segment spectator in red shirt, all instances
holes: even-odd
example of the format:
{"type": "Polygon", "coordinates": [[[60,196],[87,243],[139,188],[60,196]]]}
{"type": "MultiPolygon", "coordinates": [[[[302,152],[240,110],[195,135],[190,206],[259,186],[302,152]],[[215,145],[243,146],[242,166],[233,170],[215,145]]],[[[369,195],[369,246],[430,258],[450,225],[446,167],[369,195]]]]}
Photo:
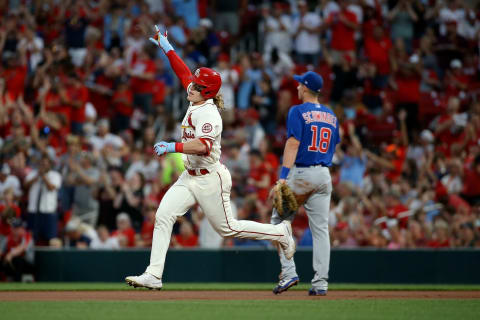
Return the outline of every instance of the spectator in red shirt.
{"type": "MultiPolygon", "coordinates": [[[[41,106],[39,119],[48,124],[49,120],[46,119],[46,115],[49,118],[55,118],[61,119],[63,126],[68,128],[67,132],[70,131],[70,124],[72,116],[72,112],[71,108],[67,103],[68,98],[66,93],[66,89],[63,82],[59,76],[49,77],[45,78],[42,88],[39,91],[38,100],[41,106]]],[[[55,125],[55,129],[58,129],[55,125]]]]}
{"type": "Polygon", "coordinates": [[[480,155],[477,155],[474,161],[469,169],[464,170],[464,175],[462,197],[466,200],[472,205],[478,204],[480,201],[480,155]]]}
{"type": "Polygon", "coordinates": [[[21,128],[23,132],[26,136],[29,135],[29,121],[33,119],[33,115],[31,110],[27,106],[27,109],[20,104],[16,104],[12,101],[7,101],[7,104],[3,105],[0,101],[0,108],[3,109],[0,113],[0,115],[3,111],[3,122],[4,123],[0,122],[0,133],[3,138],[7,138],[13,134],[15,130],[21,128]]]}
{"type": "Polygon", "coordinates": [[[427,247],[434,248],[447,248],[451,247],[451,242],[448,233],[448,226],[443,220],[442,223],[437,222],[435,228],[435,229],[432,235],[432,239],[427,243],[427,247]]]}
{"type": "Polygon", "coordinates": [[[457,96],[461,98],[466,96],[466,92],[464,92],[468,89],[469,81],[469,76],[463,73],[462,66],[463,66],[461,60],[455,59],[450,62],[450,70],[447,71],[444,81],[446,87],[445,92],[447,96],[457,96]]]}
{"type": "Polygon", "coordinates": [[[150,204],[145,207],[144,214],[144,220],[142,224],[140,235],[140,240],[138,245],[144,247],[151,247],[153,238],[153,234],[155,221],[157,206],[154,204],[150,204]]]}
{"type": "Polygon", "coordinates": [[[0,73],[1,78],[3,78],[5,82],[6,90],[6,94],[8,94],[12,100],[16,100],[19,96],[23,96],[24,92],[25,82],[27,74],[27,60],[25,48],[17,48],[17,52],[4,52],[4,48],[7,40],[7,32],[4,30],[0,30],[0,56],[4,56],[8,57],[6,63],[7,68],[0,73]]]}
{"type": "Polygon", "coordinates": [[[45,78],[42,88],[40,88],[41,93],[39,94],[38,99],[40,103],[45,103],[45,110],[51,112],[61,112],[60,110],[62,106],[61,98],[59,92],[60,87],[57,80],[52,77],[52,79],[48,78],[45,78]]]}
{"type": "Polygon", "coordinates": [[[112,116],[111,111],[113,111],[111,107],[111,102],[115,78],[113,77],[120,73],[121,68],[114,65],[114,55],[117,51],[116,49],[112,49],[112,59],[107,61],[102,61],[97,64],[96,69],[92,70],[92,74],[89,83],[88,81],[89,95],[89,100],[94,106],[97,112],[99,118],[108,118],[112,116]]]}
{"type": "Polygon", "coordinates": [[[263,202],[265,202],[267,199],[271,182],[270,180],[271,176],[268,168],[259,150],[251,150],[250,153],[250,171],[248,181],[247,179],[248,188],[257,194],[257,198],[263,202]]]}
{"type": "Polygon", "coordinates": [[[398,61],[398,68],[395,74],[393,84],[396,91],[396,111],[404,109],[407,113],[406,125],[408,129],[409,137],[413,138],[413,133],[417,131],[419,127],[418,114],[418,102],[420,98],[421,69],[422,65],[420,62],[420,58],[416,53],[409,58],[407,62],[398,61]]]}
{"type": "Polygon", "coordinates": [[[399,228],[402,229],[407,229],[408,225],[408,216],[404,216],[401,214],[406,214],[409,209],[405,205],[401,203],[400,198],[400,194],[397,192],[390,192],[385,198],[386,210],[386,214],[391,220],[392,218],[397,219],[399,228]]]}
{"type": "Polygon", "coordinates": [[[272,144],[269,139],[265,139],[260,142],[259,146],[259,150],[262,156],[265,161],[264,161],[270,174],[270,183],[272,187],[274,183],[274,182],[278,180],[278,173],[277,175],[279,164],[280,164],[279,159],[273,151],[272,144]]]}
{"type": "Polygon", "coordinates": [[[11,187],[10,187],[6,189],[0,195],[0,218],[4,218],[8,219],[15,218],[20,218],[21,216],[21,210],[16,201],[15,200],[16,196],[15,195],[15,190],[11,187]]]}
{"type": "Polygon", "coordinates": [[[362,28],[362,34],[365,41],[370,38],[374,36],[374,29],[378,26],[382,26],[383,19],[382,16],[382,8],[379,0],[374,0],[371,2],[365,2],[364,13],[362,28]]]}
{"type": "Polygon", "coordinates": [[[26,77],[27,75],[27,67],[24,63],[22,59],[15,56],[12,57],[7,60],[7,68],[2,74],[2,78],[5,79],[6,87],[6,94],[9,95],[12,100],[16,100],[19,96],[23,96],[26,77]]]}
{"type": "Polygon", "coordinates": [[[67,88],[60,91],[60,95],[62,102],[70,107],[71,121],[71,133],[76,135],[83,136],[83,125],[86,119],[85,110],[85,106],[88,101],[89,95],[88,90],[82,82],[77,74],[73,73],[69,75],[67,88]]]}
{"type": "Polygon", "coordinates": [[[384,33],[382,26],[378,25],[374,27],[373,33],[373,37],[367,38],[365,40],[365,54],[370,61],[375,65],[376,69],[377,77],[373,80],[379,82],[376,87],[384,88],[387,84],[387,80],[391,69],[390,65],[393,58],[392,43],[389,36],[384,33]]]}
{"type": "Polygon", "coordinates": [[[130,218],[127,213],[122,212],[118,214],[116,218],[117,228],[112,234],[112,237],[118,237],[120,245],[120,247],[135,247],[135,231],[132,227],[130,218]]]}
{"type": "Polygon", "coordinates": [[[58,151],[65,150],[66,146],[66,138],[70,130],[69,121],[64,113],[47,112],[45,106],[41,106],[39,115],[35,125],[31,127],[32,131],[32,137],[38,137],[38,135],[43,135],[48,140],[47,145],[52,147],[58,151]]]}
{"type": "Polygon", "coordinates": [[[176,248],[193,247],[199,246],[198,245],[198,237],[194,232],[192,224],[187,220],[183,219],[181,222],[180,227],[180,233],[172,237],[172,246],[176,248]]]}
{"type": "Polygon", "coordinates": [[[154,91],[153,102],[154,106],[156,106],[164,103],[166,95],[167,87],[163,79],[158,79],[158,78],[154,80],[153,93],[154,91]]]}
{"type": "Polygon", "coordinates": [[[462,141],[464,137],[464,130],[466,123],[466,114],[462,114],[458,112],[460,107],[460,100],[456,97],[450,97],[448,101],[446,112],[434,119],[430,126],[434,128],[434,132],[437,140],[441,142],[437,149],[443,150],[446,156],[450,156],[451,148],[454,144],[462,141]]]}
{"type": "Polygon", "coordinates": [[[153,59],[156,52],[154,48],[150,46],[146,46],[143,50],[141,50],[136,60],[133,61],[128,73],[131,77],[131,89],[134,94],[134,103],[136,107],[140,107],[143,112],[147,114],[153,113],[153,107],[152,103],[153,99],[153,90],[155,82],[154,76],[155,78],[156,65],[153,59]]]}
{"type": "Polygon", "coordinates": [[[355,58],[355,54],[356,46],[354,36],[355,30],[359,28],[356,15],[347,8],[349,4],[347,0],[339,0],[338,3],[340,7],[340,11],[332,12],[327,18],[325,23],[327,27],[331,28],[332,34],[331,44],[333,58],[337,63],[343,55],[347,54],[354,58],[355,58]]]}
{"type": "Polygon", "coordinates": [[[113,133],[118,133],[127,129],[130,127],[130,119],[133,113],[133,95],[129,88],[128,83],[125,79],[121,79],[119,83],[116,91],[113,97],[113,102],[115,113],[113,129],[113,133]]]}

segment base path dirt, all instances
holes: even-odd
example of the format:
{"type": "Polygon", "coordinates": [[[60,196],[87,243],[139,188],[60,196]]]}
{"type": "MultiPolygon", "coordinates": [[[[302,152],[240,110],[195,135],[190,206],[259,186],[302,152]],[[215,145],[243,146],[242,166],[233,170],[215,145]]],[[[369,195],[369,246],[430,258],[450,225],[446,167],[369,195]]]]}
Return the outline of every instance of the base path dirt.
{"type": "Polygon", "coordinates": [[[279,295],[275,295],[269,291],[172,291],[168,290],[162,291],[154,291],[139,289],[136,290],[120,291],[6,291],[0,292],[0,301],[74,301],[97,300],[134,300],[138,301],[155,300],[310,300],[321,299],[325,300],[350,299],[480,299],[480,291],[330,291],[327,296],[321,297],[309,297],[306,291],[291,291],[285,292],[279,295]]]}

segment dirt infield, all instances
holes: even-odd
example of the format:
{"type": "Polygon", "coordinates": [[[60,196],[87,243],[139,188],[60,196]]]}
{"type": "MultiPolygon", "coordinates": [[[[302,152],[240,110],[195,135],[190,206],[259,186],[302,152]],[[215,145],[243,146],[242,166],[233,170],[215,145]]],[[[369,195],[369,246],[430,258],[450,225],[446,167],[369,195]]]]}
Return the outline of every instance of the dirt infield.
{"type": "Polygon", "coordinates": [[[171,291],[167,290],[161,291],[153,291],[138,289],[137,290],[119,291],[6,291],[0,292],[0,301],[74,301],[97,300],[133,300],[137,301],[158,300],[314,300],[319,299],[326,300],[353,299],[480,299],[480,291],[339,291],[330,291],[326,297],[309,297],[306,291],[289,291],[279,295],[275,295],[268,291],[171,291]]]}

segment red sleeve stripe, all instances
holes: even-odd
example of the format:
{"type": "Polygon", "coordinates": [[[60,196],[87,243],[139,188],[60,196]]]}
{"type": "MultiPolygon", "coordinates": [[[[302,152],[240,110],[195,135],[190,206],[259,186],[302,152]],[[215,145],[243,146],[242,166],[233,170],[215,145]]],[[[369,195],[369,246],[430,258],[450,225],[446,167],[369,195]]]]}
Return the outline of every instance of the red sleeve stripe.
{"type": "Polygon", "coordinates": [[[206,147],[206,153],[203,155],[206,156],[210,155],[211,150],[213,145],[213,141],[210,139],[199,138],[199,139],[206,147]]]}

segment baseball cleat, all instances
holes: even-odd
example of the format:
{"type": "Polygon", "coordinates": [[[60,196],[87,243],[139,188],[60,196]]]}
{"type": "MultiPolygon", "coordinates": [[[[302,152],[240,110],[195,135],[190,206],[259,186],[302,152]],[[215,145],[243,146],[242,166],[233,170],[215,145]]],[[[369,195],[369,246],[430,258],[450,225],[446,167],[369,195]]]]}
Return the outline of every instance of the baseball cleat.
{"type": "Polygon", "coordinates": [[[286,220],[285,219],[282,223],[283,227],[284,227],[285,233],[283,241],[279,241],[282,248],[283,252],[285,256],[288,260],[292,259],[296,249],[296,246],[295,241],[293,237],[292,229],[290,221],[286,220]]]}
{"type": "Polygon", "coordinates": [[[311,288],[310,288],[308,292],[308,295],[311,296],[326,296],[327,294],[327,290],[322,290],[311,288]]]}
{"type": "Polygon", "coordinates": [[[279,294],[283,292],[288,290],[289,288],[298,284],[299,282],[299,278],[298,276],[292,278],[280,280],[277,286],[273,289],[273,293],[275,294],[279,294]]]}
{"type": "Polygon", "coordinates": [[[133,288],[142,287],[147,288],[153,290],[153,289],[157,290],[161,290],[163,286],[162,281],[156,277],[146,272],[139,276],[130,276],[125,278],[126,283],[129,285],[135,287],[133,288]]]}

